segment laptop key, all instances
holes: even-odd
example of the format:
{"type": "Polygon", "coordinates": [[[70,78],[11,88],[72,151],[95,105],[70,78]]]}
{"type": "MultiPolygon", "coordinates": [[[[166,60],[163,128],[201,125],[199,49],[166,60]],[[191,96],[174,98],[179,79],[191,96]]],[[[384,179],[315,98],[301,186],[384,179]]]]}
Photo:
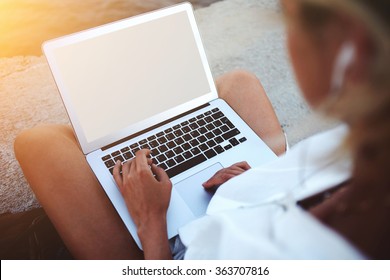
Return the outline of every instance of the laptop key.
{"type": "Polygon", "coordinates": [[[201,151],[200,152],[199,148],[195,147],[197,148],[194,148],[190,150],[193,155],[196,155],[200,153],[201,151]]]}
{"type": "Polygon", "coordinates": [[[240,144],[238,140],[235,138],[233,138],[228,141],[234,146],[236,146],[240,144]]]}
{"type": "Polygon", "coordinates": [[[199,133],[198,131],[193,131],[190,133],[193,138],[195,138],[201,135],[199,133]]]}
{"type": "Polygon", "coordinates": [[[175,155],[177,155],[181,154],[184,150],[180,147],[177,147],[172,150],[177,154],[175,155]]]}
{"type": "Polygon", "coordinates": [[[109,160],[105,162],[105,164],[107,168],[111,168],[111,167],[115,166],[115,162],[113,160],[109,160]]]}
{"type": "Polygon", "coordinates": [[[138,147],[138,143],[133,143],[135,144],[130,145],[130,149],[134,149],[138,147]]]}
{"type": "Polygon", "coordinates": [[[175,139],[176,138],[174,134],[172,133],[168,133],[170,134],[166,135],[166,137],[169,141],[175,139]]]}
{"type": "Polygon", "coordinates": [[[211,132],[207,133],[205,136],[208,138],[206,139],[210,139],[214,138],[214,134],[211,132]]]}
{"type": "Polygon", "coordinates": [[[172,149],[176,147],[177,146],[175,142],[173,141],[169,142],[168,141],[167,146],[171,149],[172,149]]]}
{"type": "Polygon", "coordinates": [[[203,134],[207,133],[207,129],[204,127],[200,127],[202,128],[199,128],[198,132],[201,134],[203,134]]]}
{"type": "Polygon", "coordinates": [[[123,155],[126,160],[131,160],[129,159],[133,158],[133,156],[131,152],[128,152],[124,154],[123,155]]]}
{"type": "Polygon", "coordinates": [[[184,161],[184,160],[183,156],[179,155],[174,158],[177,163],[180,163],[184,161]]]}
{"type": "Polygon", "coordinates": [[[124,162],[125,160],[124,159],[121,155],[116,157],[115,156],[114,160],[116,163],[119,159],[120,162],[124,162]]]}
{"type": "Polygon", "coordinates": [[[209,116],[204,119],[207,123],[212,123],[214,121],[212,117],[210,116],[209,116]]]}
{"type": "Polygon", "coordinates": [[[225,151],[224,148],[219,145],[215,147],[214,150],[219,154],[223,153],[225,151]]]}
{"type": "Polygon", "coordinates": [[[167,170],[168,167],[167,166],[165,163],[160,163],[162,164],[157,165],[164,170],[167,170]]]}
{"type": "Polygon", "coordinates": [[[195,139],[194,139],[190,141],[191,146],[194,147],[198,146],[200,143],[195,139]]]}
{"type": "Polygon", "coordinates": [[[106,161],[108,160],[112,157],[109,155],[107,155],[101,158],[103,159],[101,160],[106,161]]]}
{"type": "Polygon", "coordinates": [[[159,146],[158,142],[154,140],[150,142],[149,143],[150,147],[155,148],[159,146]]]}
{"type": "Polygon", "coordinates": [[[181,146],[183,150],[184,149],[186,151],[190,149],[191,149],[191,145],[187,143],[186,143],[181,146]]]}
{"type": "Polygon", "coordinates": [[[210,159],[217,155],[217,153],[212,149],[211,149],[207,151],[206,150],[205,155],[206,155],[208,159],[210,159]]]}
{"type": "Polygon", "coordinates": [[[240,132],[238,129],[234,129],[230,131],[225,133],[225,134],[222,135],[222,137],[226,140],[227,140],[241,133],[240,132]]]}
{"type": "Polygon", "coordinates": [[[161,144],[163,144],[167,142],[167,139],[163,136],[159,138],[158,139],[157,141],[161,144]]]}
{"type": "Polygon", "coordinates": [[[199,148],[201,151],[205,151],[210,148],[205,144],[201,144],[199,147],[199,148]]]}
{"type": "Polygon", "coordinates": [[[174,152],[170,150],[171,151],[166,152],[165,155],[168,159],[172,158],[176,155],[175,154],[174,152]]]}
{"type": "Polygon", "coordinates": [[[224,115],[222,112],[218,112],[214,114],[213,113],[212,117],[215,121],[216,120],[221,118],[225,116],[224,115]]]}
{"type": "Polygon", "coordinates": [[[212,123],[217,127],[221,126],[222,124],[223,123],[219,120],[217,120],[214,122],[212,123]]]}
{"type": "Polygon", "coordinates": [[[187,142],[191,140],[192,138],[193,137],[189,134],[187,134],[183,136],[183,139],[187,142]]]}
{"type": "Polygon", "coordinates": [[[171,178],[193,167],[207,160],[207,158],[202,154],[200,154],[194,157],[189,160],[185,161],[170,169],[166,171],[169,177],[171,178]]]}
{"type": "Polygon", "coordinates": [[[130,150],[129,147],[125,147],[120,150],[123,154],[124,153],[130,150]]]}
{"type": "Polygon", "coordinates": [[[196,123],[200,126],[203,126],[207,123],[202,119],[200,120],[196,123]]]}
{"type": "Polygon", "coordinates": [[[189,126],[186,126],[182,128],[182,131],[185,133],[189,133],[191,130],[189,126]]]}
{"type": "Polygon", "coordinates": [[[172,167],[177,163],[172,159],[169,160],[165,163],[168,165],[168,167],[172,167]]]}
{"type": "Polygon", "coordinates": [[[145,144],[141,146],[141,149],[146,149],[150,150],[150,146],[147,144],[145,144]]]}
{"type": "Polygon", "coordinates": [[[180,137],[174,140],[177,145],[180,145],[184,143],[184,140],[180,137]]]}
{"type": "Polygon", "coordinates": [[[232,129],[236,127],[228,120],[225,124],[228,125],[229,128],[232,129]]]}
{"type": "Polygon", "coordinates": [[[166,145],[163,145],[158,148],[161,153],[163,153],[167,151],[168,151],[168,149],[166,145]]]}
{"type": "Polygon", "coordinates": [[[184,158],[188,159],[192,157],[192,153],[189,151],[187,151],[182,154],[184,158]]]}
{"type": "Polygon", "coordinates": [[[163,155],[160,155],[156,157],[159,162],[163,162],[167,160],[166,156],[162,154],[163,155]]]}
{"type": "Polygon", "coordinates": [[[155,149],[151,150],[151,154],[154,158],[155,157],[160,154],[159,150],[158,149],[155,149]]]}
{"type": "Polygon", "coordinates": [[[214,139],[216,142],[216,143],[220,144],[220,143],[224,142],[224,141],[222,137],[219,136],[214,139]]]}
{"type": "Polygon", "coordinates": [[[232,145],[228,144],[230,145],[227,145],[223,148],[226,150],[228,150],[232,148],[232,145]]]}
{"type": "Polygon", "coordinates": [[[111,156],[114,157],[119,156],[121,154],[120,151],[116,151],[112,153],[111,156]]]}
{"type": "Polygon", "coordinates": [[[248,140],[247,139],[246,137],[241,137],[243,138],[239,139],[239,142],[242,143],[248,140]]]}
{"type": "Polygon", "coordinates": [[[179,137],[183,135],[183,131],[182,131],[179,129],[174,131],[174,135],[177,137],[179,137]]]}
{"type": "Polygon", "coordinates": [[[213,133],[217,136],[223,133],[222,132],[218,127],[217,129],[213,130],[213,133]]]}
{"type": "Polygon", "coordinates": [[[203,143],[207,141],[207,138],[206,137],[202,135],[203,136],[200,136],[196,139],[201,143],[203,143]]]}
{"type": "Polygon", "coordinates": [[[207,145],[211,148],[217,145],[217,143],[213,140],[211,140],[207,142],[207,145]]]}

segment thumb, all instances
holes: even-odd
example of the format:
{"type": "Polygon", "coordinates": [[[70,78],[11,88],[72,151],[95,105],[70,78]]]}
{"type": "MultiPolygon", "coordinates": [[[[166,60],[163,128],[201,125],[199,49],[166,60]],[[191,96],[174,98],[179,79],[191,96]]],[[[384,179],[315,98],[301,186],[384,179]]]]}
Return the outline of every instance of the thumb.
{"type": "Polygon", "coordinates": [[[219,176],[214,175],[214,176],[204,183],[202,184],[204,188],[209,189],[214,187],[217,186],[221,185],[223,183],[219,178],[219,176]]]}

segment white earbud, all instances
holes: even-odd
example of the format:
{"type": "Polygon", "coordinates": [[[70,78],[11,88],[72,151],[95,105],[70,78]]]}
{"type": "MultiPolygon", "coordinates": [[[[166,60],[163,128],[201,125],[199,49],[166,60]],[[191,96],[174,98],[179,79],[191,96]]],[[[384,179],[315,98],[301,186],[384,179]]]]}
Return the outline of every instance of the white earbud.
{"type": "Polygon", "coordinates": [[[334,66],[331,83],[331,95],[337,95],[341,90],[343,86],[346,73],[351,64],[355,58],[356,50],[355,46],[352,42],[348,41],[348,42],[344,43],[341,48],[339,53],[335,61],[334,66]]]}

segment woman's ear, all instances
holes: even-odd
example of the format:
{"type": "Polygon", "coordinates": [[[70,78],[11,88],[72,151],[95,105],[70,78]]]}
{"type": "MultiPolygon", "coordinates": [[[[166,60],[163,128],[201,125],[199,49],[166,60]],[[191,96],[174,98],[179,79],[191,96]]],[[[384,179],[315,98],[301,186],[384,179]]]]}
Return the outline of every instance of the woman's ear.
{"type": "Polygon", "coordinates": [[[348,82],[355,84],[359,84],[364,83],[369,79],[370,67],[371,63],[374,58],[374,44],[373,40],[368,31],[361,23],[353,22],[351,19],[350,25],[349,40],[354,47],[355,51],[354,57],[348,70],[346,74],[348,82]]]}
{"type": "Polygon", "coordinates": [[[351,67],[355,59],[356,53],[356,47],[352,41],[348,41],[343,43],[340,49],[338,54],[335,59],[333,70],[331,78],[331,82],[330,89],[332,94],[337,94],[342,90],[347,72],[351,67]]]}

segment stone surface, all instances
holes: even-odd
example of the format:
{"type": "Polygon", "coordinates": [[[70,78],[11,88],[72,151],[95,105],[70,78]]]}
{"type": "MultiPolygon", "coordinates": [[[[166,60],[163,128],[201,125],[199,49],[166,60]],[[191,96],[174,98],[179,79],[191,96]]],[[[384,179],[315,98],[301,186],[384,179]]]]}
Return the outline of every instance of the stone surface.
{"type": "MultiPolygon", "coordinates": [[[[300,97],[288,60],[285,47],[283,26],[281,22],[281,14],[276,0],[226,0],[196,11],[196,15],[210,63],[214,77],[234,69],[244,69],[254,72],[261,80],[269,96],[283,127],[288,135],[290,145],[316,132],[324,129],[330,125],[312,114],[300,97]]],[[[43,123],[68,123],[68,119],[46,62],[43,57],[15,57],[0,59],[0,213],[21,211],[40,206],[28,186],[13,154],[13,142],[16,135],[22,130],[43,123]]]]}

